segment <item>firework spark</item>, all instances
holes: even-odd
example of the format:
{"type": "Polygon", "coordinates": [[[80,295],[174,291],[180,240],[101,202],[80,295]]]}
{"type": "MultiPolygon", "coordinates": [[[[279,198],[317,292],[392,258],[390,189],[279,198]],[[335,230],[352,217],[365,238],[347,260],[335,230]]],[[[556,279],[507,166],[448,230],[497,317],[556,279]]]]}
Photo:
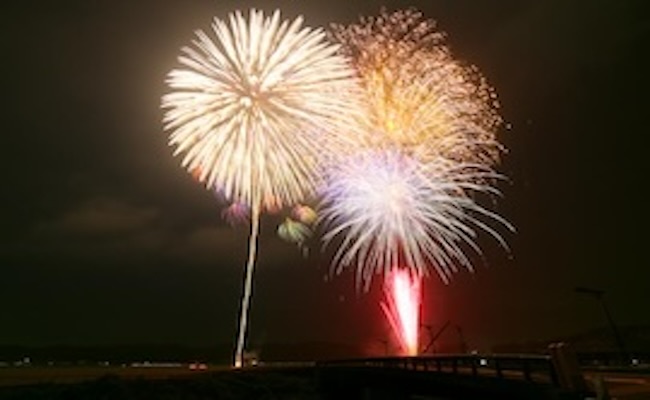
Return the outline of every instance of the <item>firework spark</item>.
{"type": "Polygon", "coordinates": [[[347,59],[338,53],[339,46],[327,43],[323,30],[303,27],[301,16],[292,21],[281,21],[279,10],[267,17],[261,11],[251,10],[248,19],[239,12],[231,13],[227,22],[214,18],[211,34],[198,31],[192,45],[183,48],[179,61],[183,68],[171,71],[167,80],[171,92],[163,97],[165,130],[170,130],[170,145],[175,146],[175,155],[183,154],[182,164],[209,188],[217,190],[238,207],[227,212],[247,210],[252,221],[235,364],[240,366],[242,361],[260,216],[263,211],[272,211],[301,202],[313,194],[318,175],[317,169],[319,157],[325,153],[322,144],[330,144],[331,140],[321,140],[324,128],[339,131],[352,125],[342,117],[350,114],[357,85],[347,59]]]}
{"type": "Polygon", "coordinates": [[[397,269],[388,276],[387,285],[383,287],[386,299],[387,300],[381,303],[381,307],[395,335],[404,355],[413,356],[418,355],[419,334],[418,336],[419,325],[421,294],[421,278],[412,276],[408,270],[402,269],[397,269]]]}

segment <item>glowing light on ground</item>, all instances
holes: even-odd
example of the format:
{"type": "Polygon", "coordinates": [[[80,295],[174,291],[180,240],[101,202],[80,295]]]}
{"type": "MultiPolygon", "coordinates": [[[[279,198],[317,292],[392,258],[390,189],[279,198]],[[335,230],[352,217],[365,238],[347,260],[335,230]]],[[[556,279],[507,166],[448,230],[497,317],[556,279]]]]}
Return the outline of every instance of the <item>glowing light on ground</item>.
{"type": "Polygon", "coordinates": [[[384,287],[385,301],[381,302],[381,307],[390,325],[394,335],[402,350],[403,355],[414,356],[418,354],[419,338],[419,329],[421,298],[421,278],[412,275],[408,270],[402,269],[397,269],[390,274],[384,287]]]}

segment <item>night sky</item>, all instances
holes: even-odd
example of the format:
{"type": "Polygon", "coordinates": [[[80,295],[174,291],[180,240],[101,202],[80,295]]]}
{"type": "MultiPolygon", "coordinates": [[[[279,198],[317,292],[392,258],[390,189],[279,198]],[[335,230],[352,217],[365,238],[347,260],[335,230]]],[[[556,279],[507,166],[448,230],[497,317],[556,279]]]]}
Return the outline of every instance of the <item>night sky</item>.
{"type": "MultiPolygon", "coordinates": [[[[487,350],[494,344],[551,338],[578,333],[607,324],[597,301],[574,292],[576,285],[602,289],[618,325],[650,325],[650,267],[647,253],[646,150],[649,80],[650,18],[642,10],[643,1],[605,0],[494,1],[454,0],[406,1],[70,1],[62,2],[2,2],[0,32],[2,55],[2,173],[0,265],[0,345],[94,345],[144,343],[176,343],[190,345],[234,344],[247,244],[248,226],[231,227],[220,219],[220,206],[212,194],[194,181],[171,153],[161,121],[160,99],[165,91],[164,77],[177,63],[180,48],[193,39],[195,29],[208,29],[213,16],[223,17],[237,8],[281,9],[288,18],[303,14],[308,26],[327,26],[330,22],[350,23],[385,6],[390,10],[414,5],[438,23],[456,57],[478,66],[498,93],[503,115],[511,129],[502,129],[498,136],[509,150],[499,170],[509,177],[496,210],[516,227],[517,233],[502,232],[511,247],[508,253],[489,240],[482,241],[485,262],[478,261],[475,273],[461,272],[446,286],[435,275],[426,280],[422,322],[437,329],[448,321],[461,327],[470,347],[487,350]]],[[[296,247],[275,237],[278,216],[264,216],[248,334],[251,347],[263,347],[265,343],[315,341],[348,342],[372,348],[389,335],[378,301],[381,289],[376,284],[368,294],[357,293],[349,273],[327,280],[329,260],[316,244],[305,259],[296,247]]],[[[450,330],[440,339],[452,342],[457,339],[450,330]]]]}

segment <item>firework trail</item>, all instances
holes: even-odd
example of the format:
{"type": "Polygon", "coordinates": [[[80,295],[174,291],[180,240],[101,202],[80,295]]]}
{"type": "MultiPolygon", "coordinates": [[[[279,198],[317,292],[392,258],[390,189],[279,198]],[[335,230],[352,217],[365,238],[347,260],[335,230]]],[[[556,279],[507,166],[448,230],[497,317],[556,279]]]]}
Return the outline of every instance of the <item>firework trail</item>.
{"type": "Polygon", "coordinates": [[[312,195],[317,184],[319,159],[333,140],[321,140],[324,130],[339,131],[352,125],[345,117],[355,105],[353,100],[357,85],[354,74],[346,58],[338,53],[339,46],[327,43],[324,30],[302,27],[302,18],[281,21],[279,10],[266,17],[261,11],[251,10],[247,20],[240,11],[230,14],[227,22],[214,18],[211,34],[198,30],[192,46],[184,47],[179,61],[183,68],[170,71],[167,82],[172,91],[163,97],[165,130],[170,130],[170,145],[175,146],[175,155],[183,154],[182,165],[209,188],[218,190],[224,198],[235,205],[227,210],[226,215],[235,219],[248,214],[251,221],[251,229],[235,361],[235,366],[241,366],[242,361],[261,213],[297,204],[312,195]]]}
{"type": "Polygon", "coordinates": [[[380,304],[383,311],[400,344],[404,355],[413,356],[417,355],[419,338],[418,338],[421,286],[421,278],[413,276],[406,269],[395,269],[388,277],[387,283],[384,287],[386,301],[380,304]]]}

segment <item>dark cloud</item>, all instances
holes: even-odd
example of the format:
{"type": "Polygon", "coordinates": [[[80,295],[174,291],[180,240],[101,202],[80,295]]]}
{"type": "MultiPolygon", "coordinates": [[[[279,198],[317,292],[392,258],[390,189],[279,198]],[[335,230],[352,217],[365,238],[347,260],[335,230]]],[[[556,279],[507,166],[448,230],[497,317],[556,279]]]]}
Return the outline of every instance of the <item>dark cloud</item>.
{"type": "Polygon", "coordinates": [[[80,237],[91,237],[104,236],[127,235],[149,228],[159,217],[159,211],[152,208],[138,207],[114,199],[102,198],[95,198],[73,208],[67,211],[51,220],[43,222],[36,227],[36,234],[43,234],[53,236],[66,235],[80,237]]]}
{"type": "Polygon", "coordinates": [[[185,265],[217,266],[226,262],[231,269],[233,263],[240,263],[246,253],[247,231],[246,227],[233,227],[220,223],[217,212],[212,220],[206,219],[203,223],[183,227],[166,218],[159,210],[150,206],[137,206],[122,200],[100,197],[85,201],[50,219],[37,223],[29,237],[30,246],[21,251],[32,255],[40,253],[53,258],[53,263],[65,256],[73,260],[84,259],[88,261],[99,260],[106,264],[127,265],[145,263],[149,260],[164,260],[168,263],[181,263],[185,265]],[[241,257],[233,255],[234,248],[240,253],[241,257]]]}

